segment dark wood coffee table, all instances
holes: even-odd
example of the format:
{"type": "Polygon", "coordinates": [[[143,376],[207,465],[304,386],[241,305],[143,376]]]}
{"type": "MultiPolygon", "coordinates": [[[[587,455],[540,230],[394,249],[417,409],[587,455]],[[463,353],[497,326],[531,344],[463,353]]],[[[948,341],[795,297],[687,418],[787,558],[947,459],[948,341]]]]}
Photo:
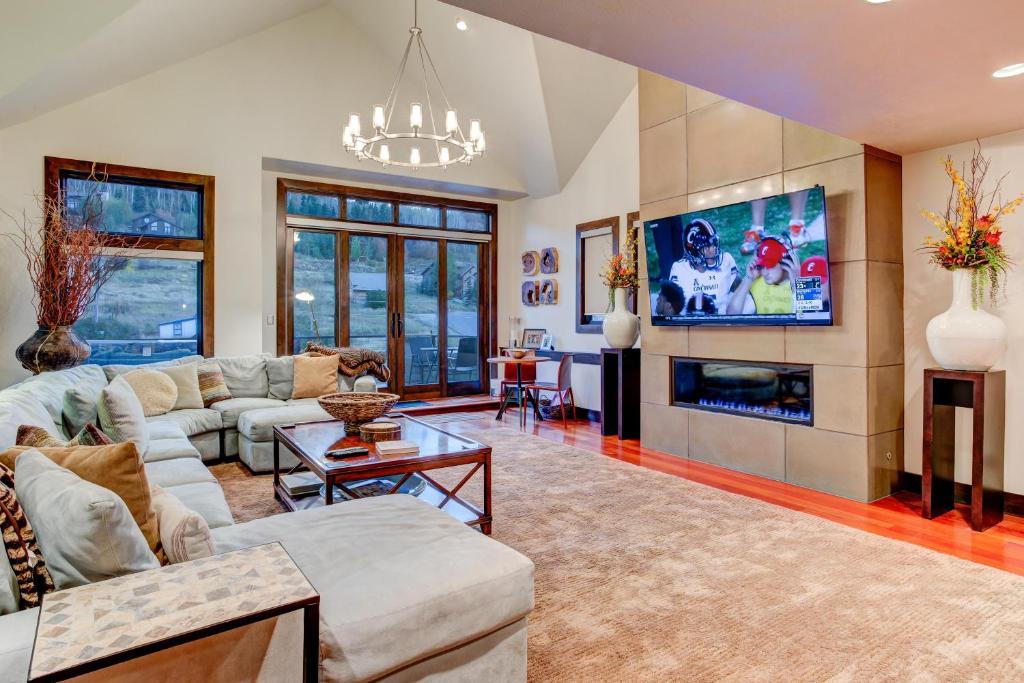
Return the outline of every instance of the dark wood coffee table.
{"type": "Polygon", "coordinates": [[[334,504],[334,486],[351,498],[363,497],[345,484],[371,479],[398,475],[398,480],[386,494],[394,494],[415,475],[425,481],[425,488],[416,496],[434,505],[471,526],[478,526],[483,533],[491,534],[491,448],[484,444],[448,432],[408,416],[399,414],[386,417],[402,426],[401,439],[419,444],[419,453],[413,454],[380,455],[374,445],[363,442],[358,435],[348,436],[341,420],[274,426],[274,496],[292,511],[334,504]],[[294,454],[300,461],[289,473],[305,467],[325,483],[324,495],[293,498],[281,484],[280,449],[282,445],[294,454]],[[457,495],[463,486],[482,469],[484,509],[481,510],[457,495]],[[427,473],[432,470],[471,464],[471,468],[451,490],[439,483],[427,473]],[[364,446],[370,450],[366,455],[344,458],[330,458],[323,455],[329,450],[351,446],[364,446]]]}

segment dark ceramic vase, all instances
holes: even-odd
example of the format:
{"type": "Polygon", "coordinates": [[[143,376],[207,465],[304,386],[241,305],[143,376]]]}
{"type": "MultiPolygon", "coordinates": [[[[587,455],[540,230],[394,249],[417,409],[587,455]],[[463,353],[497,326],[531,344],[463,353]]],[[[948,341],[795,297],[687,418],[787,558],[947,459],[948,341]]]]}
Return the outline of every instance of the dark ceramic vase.
{"type": "Polygon", "coordinates": [[[75,367],[81,364],[90,356],[91,348],[89,344],[75,333],[71,327],[63,326],[49,329],[41,327],[16,349],[16,357],[24,368],[35,374],[75,367]]]}

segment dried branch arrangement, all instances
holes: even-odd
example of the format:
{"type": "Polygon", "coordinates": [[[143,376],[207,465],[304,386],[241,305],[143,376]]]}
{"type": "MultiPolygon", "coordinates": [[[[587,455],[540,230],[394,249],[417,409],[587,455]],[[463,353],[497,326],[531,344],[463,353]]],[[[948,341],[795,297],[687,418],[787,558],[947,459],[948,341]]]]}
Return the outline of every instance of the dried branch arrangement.
{"type": "Polygon", "coordinates": [[[102,199],[97,192],[106,178],[93,173],[88,179],[95,181],[94,190],[84,200],[80,214],[74,214],[65,210],[63,191],[59,187],[53,196],[35,195],[40,215],[38,219],[29,218],[25,212],[18,216],[3,212],[15,224],[16,230],[2,235],[11,240],[25,258],[28,275],[33,286],[33,302],[39,327],[50,329],[72,325],[83,315],[101,287],[121,269],[131,251],[138,248],[139,238],[128,241],[120,237],[115,240],[100,229],[102,214],[102,199]]]}

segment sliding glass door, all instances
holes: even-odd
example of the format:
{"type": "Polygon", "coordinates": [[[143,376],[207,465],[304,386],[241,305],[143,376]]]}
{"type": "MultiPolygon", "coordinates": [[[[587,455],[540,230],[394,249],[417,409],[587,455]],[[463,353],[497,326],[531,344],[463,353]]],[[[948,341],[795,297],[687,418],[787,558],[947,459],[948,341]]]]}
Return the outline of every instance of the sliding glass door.
{"type": "Polygon", "coordinates": [[[488,313],[482,280],[487,245],[479,243],[348,230],[289,229],[292,242],[290,284],[292,304],[291,352],[300,352],[311,339],[328,344],[370,348],[385,354],[392,369],[391,389],[409,398],[459,395],[486,392],[488,383],[486,370],[488,313]]]}

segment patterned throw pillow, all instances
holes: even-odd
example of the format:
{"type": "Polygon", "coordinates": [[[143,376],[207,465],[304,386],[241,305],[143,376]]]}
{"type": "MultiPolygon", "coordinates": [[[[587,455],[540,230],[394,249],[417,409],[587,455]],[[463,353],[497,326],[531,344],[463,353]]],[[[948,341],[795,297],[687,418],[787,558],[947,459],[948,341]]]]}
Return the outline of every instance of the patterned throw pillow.
{"type": "Polygon", "coordinates": [[[199,365],[198,370],[199,386],[203,401],[204,407],[208,408],[214,403],[233,398],[226,384],[223,373],[219,365],[214,362],[204,362],[199,365]]]}
{"type": "Polygon", "coordinates": [[[38,606],[41,600],[41,595],[54,591],[54,583],[37,545],[33,531],[18,502],[14,487],[14,473],[7,467],[0,465],[0,527],[7,558],[18,582],[20,608],[27,609],[38,606]]]}
{"type": "Polygon", "coordinates": [[[74,438],[66,442],[55,437],[46,430],[40,427],[28,425],[19,425],[17,432],[15,445],[37,448],[63,447],[70,446],[97,446],[115,443],[94,424],[88,422],[74,438]]]}

